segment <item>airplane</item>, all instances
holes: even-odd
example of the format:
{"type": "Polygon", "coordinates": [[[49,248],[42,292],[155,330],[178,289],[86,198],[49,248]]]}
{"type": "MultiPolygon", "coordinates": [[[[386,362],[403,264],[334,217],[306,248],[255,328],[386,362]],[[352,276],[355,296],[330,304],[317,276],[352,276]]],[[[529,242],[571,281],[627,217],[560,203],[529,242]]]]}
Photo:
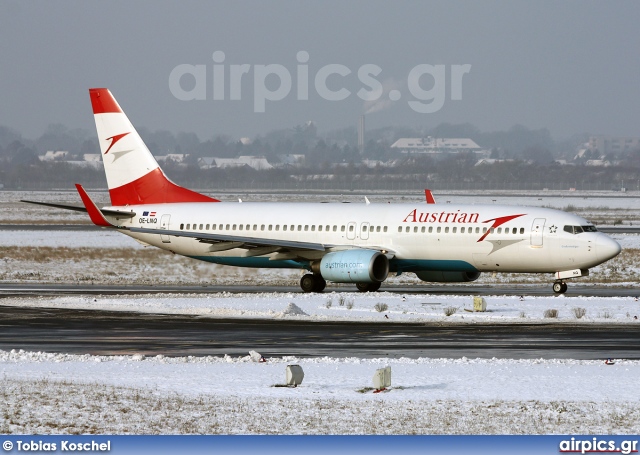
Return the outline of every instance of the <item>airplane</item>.
{"type": "Polygon", "coordinates": [[[430,190],[425,191],[426,203],[372,203],[365,197],[364,203],[225,202],[177,185],[166,176],[109,90],[105,88],[93,88],[89,90],[106,176],[111,204],[99,209],[80,184],[75,184],[84,206],[23,201],[61,208],[87,212],[94,225],[116,230],[143,243],[199,260],[231,266],[263,268],[292,268],[306,271],[299,282],[303,292],[322,292],[328,282],[353,284],[362,292],[377,291],[390,274],[415,273],[420,280],[439,283],[474,282],[483,272],[554,274],[553,293],[560,294],[567,292],[566,280],[586,276],[589,269],[619,255],[621,246],[584,218],[554,209],[518,206],[437,204],[430,190]]]}

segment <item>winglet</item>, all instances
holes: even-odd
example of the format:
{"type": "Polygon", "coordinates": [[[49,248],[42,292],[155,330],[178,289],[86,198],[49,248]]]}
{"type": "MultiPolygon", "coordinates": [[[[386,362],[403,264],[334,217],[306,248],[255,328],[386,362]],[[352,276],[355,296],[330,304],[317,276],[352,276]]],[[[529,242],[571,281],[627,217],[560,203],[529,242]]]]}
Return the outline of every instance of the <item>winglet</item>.
{"type": "Polygon", "coordinates": [[[90,217],[91,221],[98,226],[114,227],[114,224],[109,223],[81,185],[76,183],[76,188],[90,217]]]}
{"type": "Polygon", "coordinates": [[[436,202],[431,190],[427,189],[425,189],[425,195],[427,204],[435,204],[436,202]]]}

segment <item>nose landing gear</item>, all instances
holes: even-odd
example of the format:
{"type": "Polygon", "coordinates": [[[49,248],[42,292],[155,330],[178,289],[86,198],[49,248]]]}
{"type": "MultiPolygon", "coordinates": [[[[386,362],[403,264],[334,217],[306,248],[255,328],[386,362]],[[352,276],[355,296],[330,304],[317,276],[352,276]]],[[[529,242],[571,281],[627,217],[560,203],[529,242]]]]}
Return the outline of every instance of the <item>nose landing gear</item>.
{"type": "Polygon", "coordinates": [[[555,282],[554,283],[552,287],[554,293],[557,294],[563,294],[567,291],[568,287],[566,283],[563,281],[559,280],[555,282]]]}

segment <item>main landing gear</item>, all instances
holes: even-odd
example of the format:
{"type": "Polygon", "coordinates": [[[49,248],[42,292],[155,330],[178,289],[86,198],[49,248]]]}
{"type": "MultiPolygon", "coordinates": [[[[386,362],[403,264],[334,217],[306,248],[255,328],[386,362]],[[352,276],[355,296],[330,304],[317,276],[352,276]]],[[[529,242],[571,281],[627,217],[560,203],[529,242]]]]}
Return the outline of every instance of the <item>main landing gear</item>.
{"type": "Polygon", "coordinates": [[[357,283],[356,285],[357,289],[361,292],[374,292],[378,290],[381,286],[381,282],[377,282],[375,283],[357,283]]]}
{"type": "Polygon", "coordinates": [[[321,275],[317,274],[306,274],[302,276],[300,281],[300,285],[303,291],[307,293],[314,292],[321,292],[325,289],[326,285],[326,281],[321,275]]]}
{"type": "Polygon", "coordinates": [[[555,294],[563,294],[567,291],[568,287],[566,283],[563,281],[557,281],[553,284],[552,288],[555,294]]]}
{"type": "MultiPolygon", "coordinates": [[[[303,291],[307,293],[315,292],[318,293],[322,292],[325,288],[327,283],[325,279],[319,274],[313,274],[310,273],[303,275],[300,281],[300,286],[303,291]]],[[[361,292],[376,292],[381,286],[380,281],[375,283],[356,283],[357,289],[361,292]]]]}

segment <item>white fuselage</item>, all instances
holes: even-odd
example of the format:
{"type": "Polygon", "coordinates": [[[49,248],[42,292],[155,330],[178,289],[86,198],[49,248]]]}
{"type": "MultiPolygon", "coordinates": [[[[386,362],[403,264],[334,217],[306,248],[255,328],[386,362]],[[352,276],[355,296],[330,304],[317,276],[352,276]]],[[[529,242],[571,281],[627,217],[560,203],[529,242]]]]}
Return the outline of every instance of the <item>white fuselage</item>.
{"type": "MultiPolygon", "coordinates": [[[[329,252],[356,248],[380,250],[389,256],[391,271],[404,271],[555,272],[577,269],[588,269],[613,257],[620,252],[620,246],[605,234],[596,231],[591,223],[573,214],[551,209],[528,207],[491,205],[343,203],[173,203],[126,206],[137,214],[130,220],[111,220],[120,226],[165,229],[177,231],[230,235],[252,238],[284,240],[324,244],[329,252]]],[[[299,251],[294,254],[277,248],[248,249],[238,248],[221,249],[219,245],[204,243],[194,238],[123,232],[143,242],[179,254],[207,261],[237,266],[264,267],[308,268],[310,261],[321,259],[325,251],[299,251]]]]}

